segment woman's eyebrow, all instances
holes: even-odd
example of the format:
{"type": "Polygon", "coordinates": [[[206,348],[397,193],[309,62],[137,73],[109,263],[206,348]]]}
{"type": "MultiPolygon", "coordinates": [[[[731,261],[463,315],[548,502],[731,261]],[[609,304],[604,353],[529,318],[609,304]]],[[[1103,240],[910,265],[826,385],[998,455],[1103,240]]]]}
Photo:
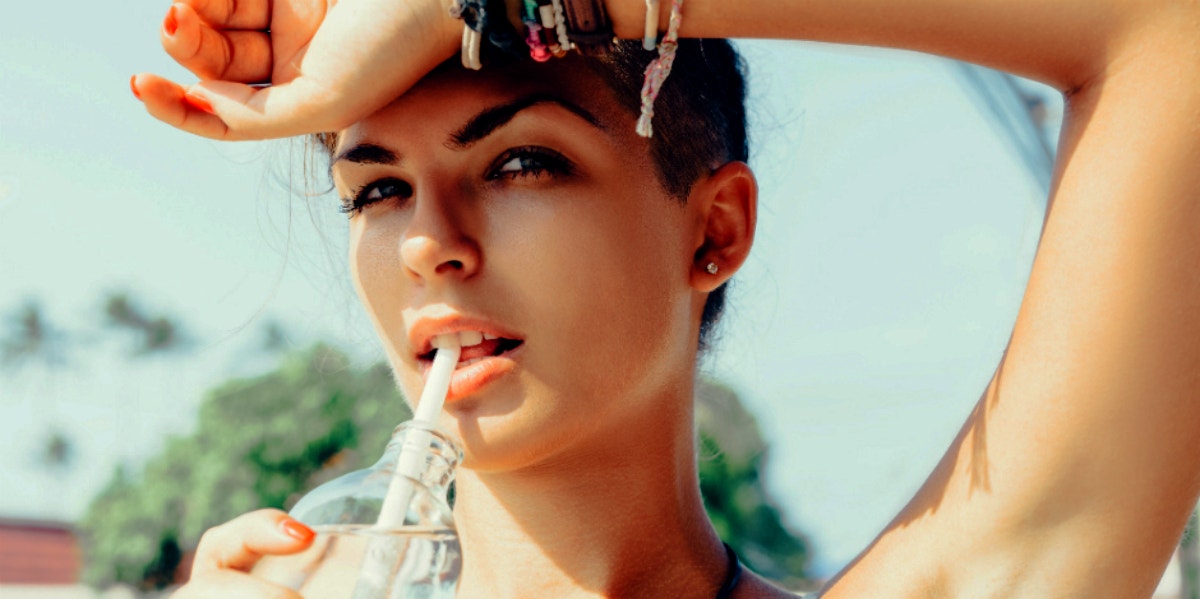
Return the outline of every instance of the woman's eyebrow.
{"type": "Polygon", "coordinates": [[[550,94],[540,93],[522,97],[507,103],[487,108],[473,117],[457,131],[451,134],[446,146],[458,150],[465,149],[489,135],[507,123],[521,111],[536,105],[546,103],[556,104],[581,118],[596,128],[605,129],[597,118],[587,110],[569,101],[550,94]]]}
{"type": "Polygon", "coordinates": [[[358,164],[372,164],[395,165],[400,162],[400,156],[395,152],[382,146],[370,143],[360,143],[340,153],[330,161],[329,171],[331,175],[338,162],[346,161],[358,164]]]}

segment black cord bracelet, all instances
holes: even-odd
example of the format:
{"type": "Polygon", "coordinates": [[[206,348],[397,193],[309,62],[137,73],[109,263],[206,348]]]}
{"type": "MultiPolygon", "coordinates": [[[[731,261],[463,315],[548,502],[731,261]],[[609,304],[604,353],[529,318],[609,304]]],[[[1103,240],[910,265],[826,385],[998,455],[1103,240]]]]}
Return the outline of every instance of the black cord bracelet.
{"type": "Polygon", "coordinates": [[[466,26],[479,33],[487,43],[487,47],[494,48],[510,56],[519,57],[525,53],[524,41],[512,25],[507,16],[507,9],[504,0],[458,0],[458,15],[466,26]]]}

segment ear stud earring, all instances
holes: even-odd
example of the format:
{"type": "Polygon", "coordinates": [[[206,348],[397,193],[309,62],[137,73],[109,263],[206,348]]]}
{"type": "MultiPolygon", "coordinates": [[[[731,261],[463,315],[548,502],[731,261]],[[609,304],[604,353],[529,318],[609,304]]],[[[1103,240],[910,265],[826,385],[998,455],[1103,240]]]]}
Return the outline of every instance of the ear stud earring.
{"type": "Polygon", "coordinates": [[[719,268],[715,262],[709,262],[705,269],[708,273],[713,275],[718,274],[719,268]]]}

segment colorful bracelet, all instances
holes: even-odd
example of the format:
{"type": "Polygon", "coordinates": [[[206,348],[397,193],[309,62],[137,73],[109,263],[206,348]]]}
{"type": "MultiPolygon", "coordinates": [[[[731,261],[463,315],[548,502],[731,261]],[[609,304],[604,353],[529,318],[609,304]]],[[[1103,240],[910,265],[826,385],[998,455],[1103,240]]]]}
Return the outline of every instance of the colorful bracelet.
{"type": "Polygon", "coordinates": [[[556,35],[560,46],[562,47],[564,51],[569,51],[575,49],[574,44],[570,41],[566,21],[562,0],[551,0],[552,7],[554,18],[556,35]]]}
{"type": "MultiPolygon", "coordinates": [[[[534,61],[543,62],[553,56],[562,58],[568,50],[577,50],[586,55],[599,56],[611,49],[613,38],[612,27],[601,0],[512,0],[506,5],[505,0],[451,0],[450,14],[464,22],[462,45],[462,63],[469,68],[478,68],[482,61],[479,55],[480,40],[486,40],[489,45],[509,54],[518,55],[518,46],[525,45],[534,61]]],[[[652,27],[657,30],[657,9],[653,24],[647,23],[647,32],[652,27]]],[[[660,0],[646,0],[656,6],[660,0]]]]}
{"type": "MultiPolygon", "coordinates": [[[[557,25],[554,7],[552,3],[547,0],[543,0],[537,7],[537,15],[539,19],[542,30],[542,39],[549,49],[552,55],[557,58],[561,58],[566,55],[567,49],[564,49],[557,33],[557,25]]],[[[565,18],[564,20],[564,32],[565,30],[565,18]]]]}
{"type": "Polygon", "coordinates": [[[658,46],[659,56],[646,67],[644,84],[641,93],[641,114],[637,122],[636,131],[642,137],[649,138],[653,136],[653,131],[651,122],[654,114],[654,104],[663,84],[669,75],[672,67],[678,45],[678,32],[682,16],[682,0],[672,0],[672,5],[667,33],[662,41],[658,46]]]}
{"type": "Polygon", "coordinates": [[[451,14],[464,22],[464,31],[462,41],[462,62],[467,68],[478,69],[482,63],[482,40],[487,40],[490,46],[509,54],[518,55],[524,42],[507,18],[507,8],[503,0],[458,0],[457,6],[451,9],[451,14]]]}
{"type": "Polygon", "coordinates": [[[542,37],[543,27],[540,8],[537,0],[522,0],[522,21],[526,31],[525,41],[529,48],[531,58],[538,62],[546,62],[553,56],[549,46],[542,37]]]}
{"type": "MultiPolygon", "coordinates": [[[[515,0],[516,5],[506,5],[504,0],[454,0],[449,13],[464,22],[462,42],[462,63],[467,68],[478,70],[482,64],[482,40],[486,39],[491,46],[513,55],[519,54],[518,48],[523,41],[532,59],[539,62],[546,62],[552,57],[562,57],[572,48],[590,56],[599,55],[611,49],[613,41],[612,29],[602,0],[515,0]],[[518,22],[525,32],[523,38],[512,25],[518,22]]],[[[652,121],[655,101],[672,68],[678,45],[678,36],[682,15],[682,0],[673,0],[667,31],[661,42],[657,41],[661,0],[645,0],[647,9],[642,48],[649,50],[658,49],[658,56],[645,68],[645,77],[641,93],[641,108],[636,127],[637,134],[648,139],[653,135],[652,121]]]]}

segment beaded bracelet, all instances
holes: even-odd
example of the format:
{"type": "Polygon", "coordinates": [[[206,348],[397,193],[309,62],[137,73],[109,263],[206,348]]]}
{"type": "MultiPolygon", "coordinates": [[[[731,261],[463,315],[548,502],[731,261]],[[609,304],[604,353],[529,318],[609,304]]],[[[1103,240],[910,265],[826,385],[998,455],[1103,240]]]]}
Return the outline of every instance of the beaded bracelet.
{"type": "Polygon", "coordinates": [[[570,41],[566,21],[562,0],[551,0],[556,36],[560,46],[565,51],[569,51],[575,49],[574,44],[570,41]]]}
{"type": "Polygon", "coordinates": [[[529,48],[531,58],[538,62],[547,62],[552,56],[551,49],[542,36],[543,27],[540,8],[536,0],[523,0],[522,21],[527,32],[525,40],[529,48]]]}
{"type": "Polygon", "coordinates": [[[482,40],[486,39],[490,46],[509,54],[518,55],[523,41],[506,17],[507,8],[503,0],[458,0],[457,4],[451,8],[451,15],[464,21],[464,29],[462,43],[462,62],[465,67],[477,70],[481,67],[482,40]]]}
{"type": "Polygon", "coordinates": [[[534,60],[544,62],[552,56],[561,57],[568,51],[573,49],[587,55],[598,56],[608,51],[613,40],[612,29],[602,2],[598,0],[510,0],[507,6],[503,0],[450,0],[450,15],[464,22],[462,45],[462,63],[468,68],[477,69],[482,62],[479,55],[482,40],[508,54],[519,55],[518,47],[525,46],[534,60]]]}
{"type": "MultiPolygon", "coordinates": [[[[553,57],[561,57],[573,49],[588,55],[599,55],[610,48],[613,38],[611,26],[601,0],[516,0],[515,12],[509,11],[503,0],[454,0],[449,10],[453,17],[463,20],[462,63],[467,68],[478,70],[482,66],[481,49],[483,40],[506,53],[516,55],[522,42],[526,45],[533,60],[543,63],[553,57]],[[518,21],[525,34],[523,38],[512,25],[518,21]],[[509,15],[517,20],[510,23],[509,15]]],[[[641,92],[641,108],[635,131],[642,137],[650,138],[654,134],[651,123],[654,113],[654,104],[663,84],[670,73],[678,46],[678,32],[682,16],[682,0],[672,0],[668,29],[661,42],[657,42],[660,0],[645,0],[647,9],[643,40],[644,50],[658,49],[658,56],[646,67],[644,83],[641,92]]]]}

